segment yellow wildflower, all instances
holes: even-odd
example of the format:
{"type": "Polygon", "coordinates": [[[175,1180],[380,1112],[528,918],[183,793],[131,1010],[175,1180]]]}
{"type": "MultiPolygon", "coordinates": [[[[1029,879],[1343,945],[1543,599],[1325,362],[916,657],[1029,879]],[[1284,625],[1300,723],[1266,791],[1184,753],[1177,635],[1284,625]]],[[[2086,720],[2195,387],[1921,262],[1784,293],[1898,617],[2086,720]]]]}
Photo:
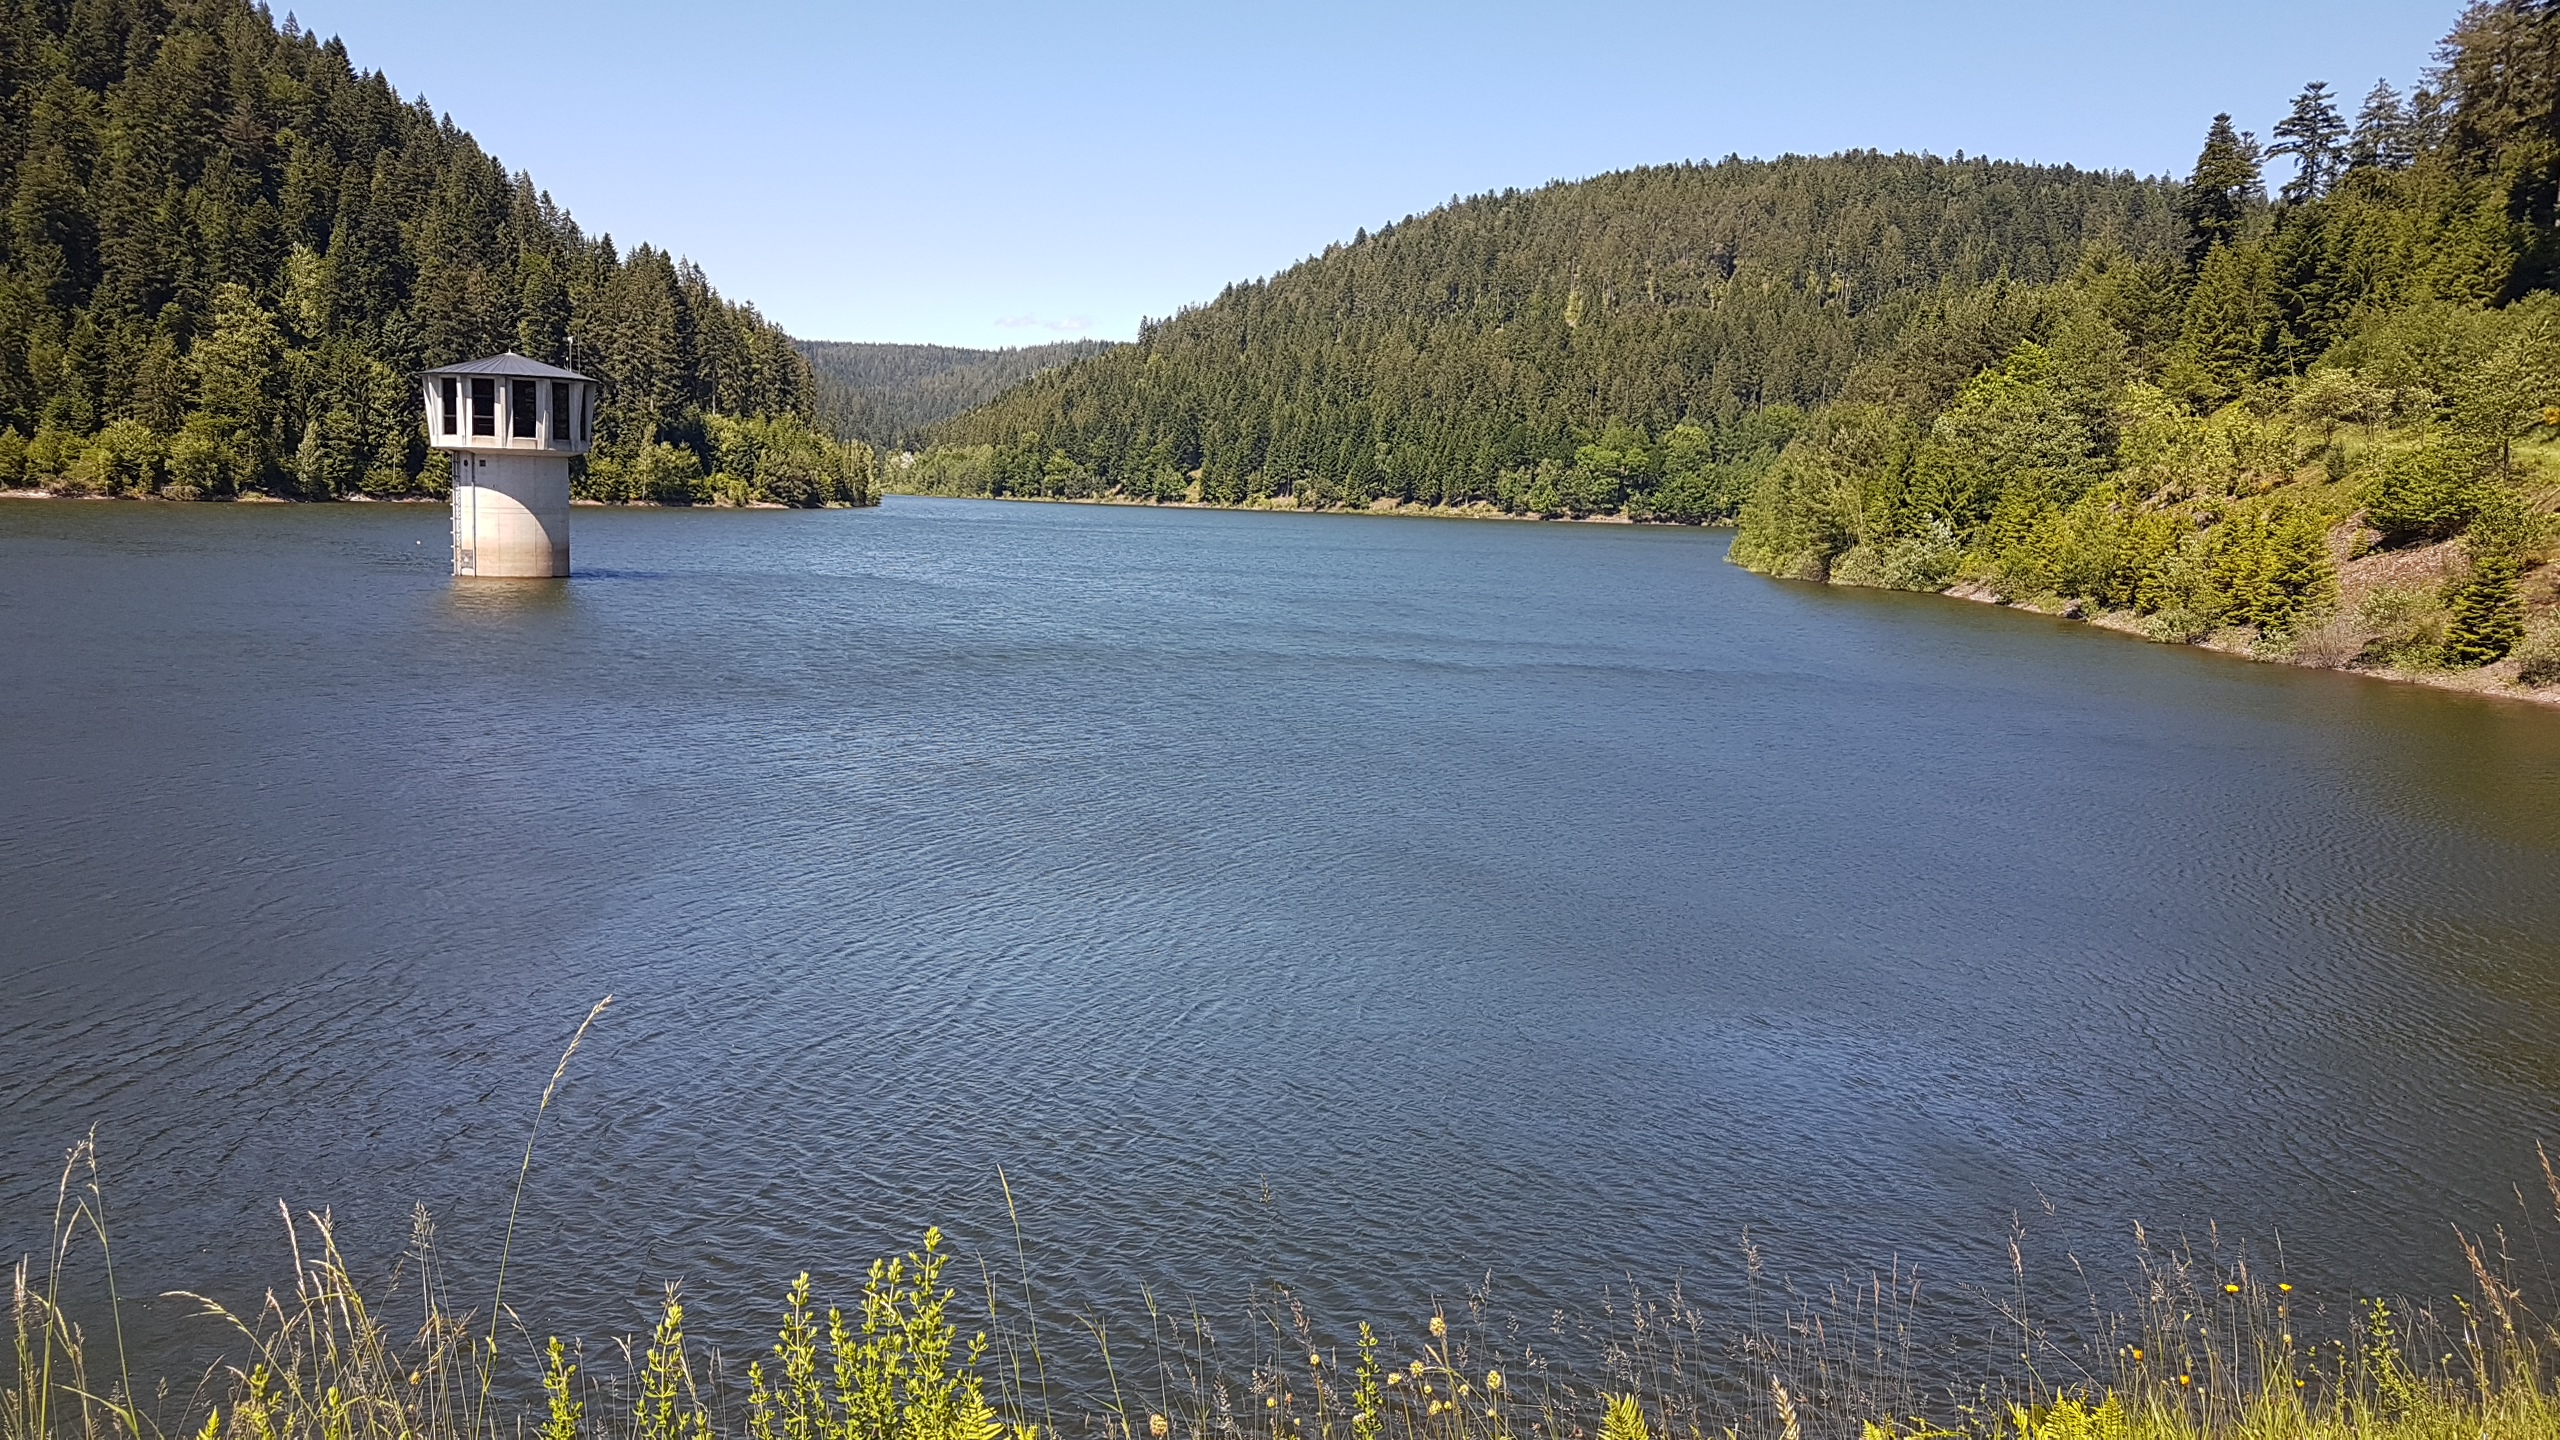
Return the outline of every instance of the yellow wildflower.
{"type": "Polygon", "coordinates": [[[1436,1313],[1429,1322],[1429,1331],[1436,1338],[1445,1338],[1447,1331],[1446,1318],[1436,1313]]]}
{"type": "Polygon", "coordinates": [[[1501,1390],[1503,1383],[1503,1377],[1497,1369],[1488,1372],[1486,1382],[1488,1392],[1497,1392],[1501,1390]]]}
{"type": "Polygon", "coordinates": [[[1157,1440],[1163,1440],[1168,1435],[1170,1427],[1167,1417],[1161,1414],[1151,1414],[1149,1420],[1150,1434],[1157,1440]]]}

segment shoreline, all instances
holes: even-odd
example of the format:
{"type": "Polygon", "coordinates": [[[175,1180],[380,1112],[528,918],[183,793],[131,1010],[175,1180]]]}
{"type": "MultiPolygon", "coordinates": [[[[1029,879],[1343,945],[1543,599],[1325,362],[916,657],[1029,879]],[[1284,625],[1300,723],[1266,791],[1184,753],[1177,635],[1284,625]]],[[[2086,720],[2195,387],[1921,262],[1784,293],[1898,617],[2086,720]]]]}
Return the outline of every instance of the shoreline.
{"type": "MultiPolygon", "coordinates": [[[[1191,501],[1134,500],[1112,496],[950,496],[905,492],[888,492],[916,498],[1263,513],[1505,521],[1550,524],[1604,524],[1731,531],[1733,526],[1633,519],[1622,513],[1607,516],[1547,517],[1502,511],[1481,503],[1464,507],[1428,506],[1388,501],[1361,508],[1262,504],[1222,505],[1191,501]]],[[[2560,709],[2560,686],[2536,688],[2521,685],[2515,679],[2518,663],[2512,656],[2470,670],[2415,670],[2398,667],[2312,664],[2257,652],[2252,645],[2223,631],[2184,645],[2245,661],[2341,674],[2375,681],[2453,691],[2560,709]]],[[[2080,612],[2077,606],[2057,610],[2008,599],[1980,586],[1961,583],[1939,591],[1905,591],[2078,622],[2150,644],[2176,644],[2148,634],[2133,611],[2080,612]]],[[[1800,582],[1829,586],[1834,581],[1800,582]]]]}
{"type": "Polygon", "coordinates": [[[2518,663],[2512,656],[2469,670],[2414,670],[2398,667],[2311,664],[2256,652],[2252,647],[2223,633],[2184,643],[2160,640],[2143,630],[2139,617],[2129,610],[2076,614],[2007,599],[1961,585],[1938,591],[1917,593],[2080,623],[2145,643],[2201,650],[2247,662],[2346,675],[2376,681],[2455,691],[2549,707],[2560,707],[2560,685],[2538,689],[2523,686],[2514,679],[2518,663]]]}
{"type": "Polygon", "coordinates": [[[1652,525],[1668,528],[1725,529],[1731,526],[1673,521],[1636,520],[1622,513],[1574,517],[1551,517],[1505,511],[1481,502],[1465,506],[1436,506],[1381,500],[1364,507],[1320,506],[1269,503],[1225,505],[1201,501],[1140,500],[1113,496],[946,495],[926,492],[885,491],[884,497],[933,499],[1251,513],[1495,521],[1553,524],[1652,525]]]}
{"type": "Polygon", "coordinates": [[[304,500],[253,492],[215,498],[187,498],[153,493],[127,494],[64,493],[40,489],[0,489],[0,500],[139,503],[181,505],[211,505],[234,504],[267,505],[348,504],[446,504],[446,498],[431,496],[380,496],[357,494],[341,496],[328,500],[304,500]]]}
{"type": "MultiPolygon", "coordinates": [[[[449,504],[449,497],[416,495],[384,496],[353,494],[318,500],[283,497],[254,492],[222,497],[190,499],[158,494],[70,494],[38,489],[0,490],[0,501],[104,502],[218,506],[227,504],[272,505],[386,504],[443,506],[449,504]]],[[[572,508],[612,508],[695,510],[743,509],[762,510],[878,508],[876,503],[860,506],[837,504],[799,508],[768,501],[754,501],[743,506],[637,501],[605,501],[573,496],[572,508]]]]}
{"type": "MultiPolygon", "coordinates": [[[[1265,504],[1221,505],[1204,502],[1139,500],[1108,496],[952,496],[886,491],[872,506],[817,506],[822,509],[874,509],[889,497],[1228,512],[1590,525],[1645,526],[1715,530],[1732,527],[1673,521],[1638,520],[1625,515],[1550,517],[1502,511],[1485,503],[1453,508],[1381,500],[1363,508],[1265,504]]],[[[2414,670],[2398,667],[2311,664],[2264,653],[2225,632],[2184,644],[2243,661],[2325,671],[2382,682],[2452,691],[2560,709],[2560,685],[2535,688],[2516,681],[2517,662],[2512,656],[2469,670],[2414,670]]],[[[2148,635],[2132,611],[2081,613],[2077,605],[2058,610],[2009,599],[1980,586],[1962,583],[1939,591],[1906,591],[2077,622],[2151,644],[2174,644],[2148,635]]],[[[293,500],[256,493],[211,500],[182,500],[160,495],[96,495],[0,489],[0,500],[278,505],[345,504],[443,505],[445,498],[418,496],[381,497],[357,495],[326,501],[293,500]]],[[[612,502],[573,498],[574,508],[692,510],[793,508],[766,501],[735,507],[639,501],[612,502]]]]}

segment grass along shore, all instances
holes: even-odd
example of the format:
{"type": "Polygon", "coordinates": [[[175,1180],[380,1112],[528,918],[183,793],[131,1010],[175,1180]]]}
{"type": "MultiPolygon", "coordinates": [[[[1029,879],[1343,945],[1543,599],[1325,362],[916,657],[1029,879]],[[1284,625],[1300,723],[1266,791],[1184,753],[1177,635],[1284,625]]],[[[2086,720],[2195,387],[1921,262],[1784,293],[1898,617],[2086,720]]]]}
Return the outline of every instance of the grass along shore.
{"type": "Polygon", "coordinates": [[[2560,1328],[2531,1307],[2511,1249],[2560,1212],[2560,1175],[2538,1150],[2549,1216],[2526,1211],[2490,1239],[2457,1233],[2474,1285],[2444,1306],[2320,1301],[2241,1254],[2135,1237],[2142,1280],[2124,1303],[2054,1328],[2030,1312],[2016,1243],[2012,1292],[1936,1288],[1933,1302],[1910,1269],[1798,1293],[1765,1318],[1756,1295],[1762,1260],[1745,1240],[1756,1296],[1746,1318],[1715,1313],[1672,1291],[1603,1293],[1599,1320],[1521,1325],[1473,1297],[1402,1327],[1322,1319],[1285,1288],[1258,1288],[1242,1326],[1144,1301],[1143,1314],[1040,1316],[1010,1185],[1004,1191],[1016,1250],[949,1271],[953,1255],[931,1228],[914,1251],[873,1261],[856,1295],[819,1297],[805,1272],[778,1289],[772,1341],[738,1362],[697,1340],[678,1288],[668,1285],[653,1333],[588,1345],[537,1331],[525,1318],[542,1310],[505,1286],[540,1127],[609,996],[571,1036],[533,1114],[486,1306],[462,1301],[420,1206],[408,1249],[378,1286],[363,1285],[325,1214],[284,1215],[291,1280],[248,1309],[180,1293],[227,1356],[191,1385],[133,1373],[94,1133],[67,1152],[43,1257],[20,1257],[11,1274],[12,1364],[0,1393],[0,1440],[1140,1440],[1804,1440],[1809,1435],[1905,1440],[2509,1440],[2560,1436],[2560,1328]]]}
{"type": "Polygon", "coordinates": [[[208,1335],[227,1336],[227,1359],[187,1388],[133,1375],[112,1309],[89,1328],[73,1320],[65,1286],[112,1275],[92,1141],[72,1149],[49,1251],[19,1261],[12,1276],[13,1366],[0,1399],[0,1440],[1042,1440],[1795,1440],[1821,1435],[1883,1440],[2508,1440],[2560,1436],[2560,1330],[2531,1310],[2508,1261],[2464,1236],[2475,1286],[2439,1308],[2364,1301],[2338,1315],[2246,1261],[2144,1243],[2143,1284],[2127,1306],[2075,1340],[2061,1341],[2012,1303],[1982,1295],[1979,1373],[1962,1385],[1916,1379],[1923,1346],[1947,1341],[1911,1272],[1832,1289],[1756,1326],[1705,1313],[1677,1294],[1612,1296],[1578,1367],[1557,1358],[1574,1340],[1559,1323],[1524,1329],[1472,1302],[1396,1326],[1323,1324],[1286,1290],[1258,1295],[1249,1325],[1218,1324],[1154,1304],[1120,1317],[1036,1317],[1015,1287],[1021,1255],[956,1258],[932,1229],[911,1252],[873,1262],[857,1293],[822,1297],[805,1274],[778,1285],[771,1340],[742,1360],[698,1340],[698,1320],[671,1285],[651,1334],[582,1345],[533,1330],[523,1297],[459,1304],[422,1214],[412,1246],[381,1285],[363,1286],[324,1215],[288,1216],[291,1280],[248,1311],[189,1294],[208,1335]],[[1056,1380],[1068,1342],[1101,1359],[1098,1382],[1074,1389],[1056,1380]]]}

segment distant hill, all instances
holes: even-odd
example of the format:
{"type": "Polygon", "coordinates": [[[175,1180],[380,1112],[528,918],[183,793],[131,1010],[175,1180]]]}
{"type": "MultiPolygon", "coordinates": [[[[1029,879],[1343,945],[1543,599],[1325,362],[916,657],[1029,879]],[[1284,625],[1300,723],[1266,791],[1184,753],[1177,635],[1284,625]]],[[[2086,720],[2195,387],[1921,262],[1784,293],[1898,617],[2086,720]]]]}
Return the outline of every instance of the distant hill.
{"type": "Polygon", "coordinates": [[[2269,659],[2458,679],[2467,688],[2560,687],[2560,683],[2560,0],[2471,0],[2411,94],[2380,82],[2359,102],[2308,82],[2264,146],[2217,114],[2185,183],[2061,167],[1869,152],[1658,167],[1449,202],[1143,328],[1135,343],[1034,379],[935,430],[936,444],[883,480],[900,491],[1312,509],[1436,508],[1474,513],[1739,523],[1729,558],[1770,575],[1992,598],[2269,659]]]}
{"type": "Polygon", "coordinates": [[[1028,347],[985,350],[932,345],[817,341],[797,342],[816,374],[819,418],[841,437],[892,447],[907,447],[924,428],[981,405],[1043,371],[1108,351],[1111,341],[1077,340],[1028,347]]]}
{"type": "MultiPolygon", "coordinates": [[[[1798,412],[1838,397],[1855,369],[1922,331],[1935,348],[1905,357],[1894,379],[1945,397],[2028,332],[2021,293],[2072,277],[2093,252],[2133,266],[2174,264],[2186,241],[2172,184],[2119,172],[1860,151],[1828,157],[1669,165],[1474,197],[1357,236],[1270,278],[1233,285],[1214,300],[1145,327],[1136,343],[1034,380],[937,428],[926,482],[968,493],[1113,493],[1143,498],[1365,506],[1375,500],[1520,508],[1541,464],[1568,466],[1593,442],[1625,451],[1641,428],[1647,453],[1674,427],[1691,426],[1682,464],[1738,465],[1783,443],[1798,412]]],[[[1738,484],[1718,481],[1682,509],[1731,514],[1738,484]]]]}

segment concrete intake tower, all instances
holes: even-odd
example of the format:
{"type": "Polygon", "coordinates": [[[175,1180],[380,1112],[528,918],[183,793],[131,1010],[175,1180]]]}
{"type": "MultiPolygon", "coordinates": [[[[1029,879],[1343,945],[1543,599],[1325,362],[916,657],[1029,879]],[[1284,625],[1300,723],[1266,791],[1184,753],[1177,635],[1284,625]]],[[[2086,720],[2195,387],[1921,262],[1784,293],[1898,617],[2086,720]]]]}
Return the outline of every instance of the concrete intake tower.
{"type": "Polygon", "coordinates": [[[570,463],[590,447],[596,386],[589,377],[511,353],[422,372],[430,444],[452,459],[452,574],[462,577],[501,578],[565,577],[570,574],[570,463]]]}

